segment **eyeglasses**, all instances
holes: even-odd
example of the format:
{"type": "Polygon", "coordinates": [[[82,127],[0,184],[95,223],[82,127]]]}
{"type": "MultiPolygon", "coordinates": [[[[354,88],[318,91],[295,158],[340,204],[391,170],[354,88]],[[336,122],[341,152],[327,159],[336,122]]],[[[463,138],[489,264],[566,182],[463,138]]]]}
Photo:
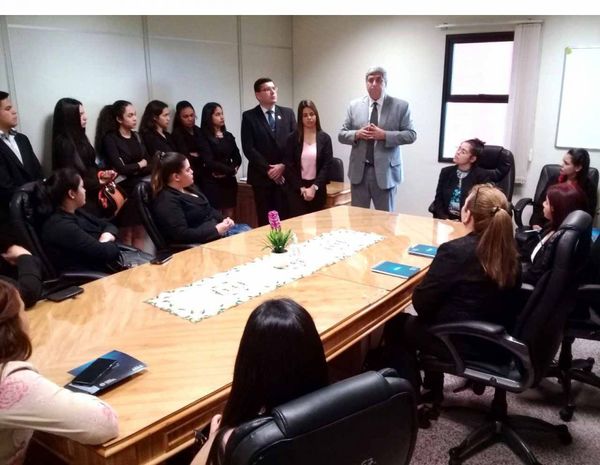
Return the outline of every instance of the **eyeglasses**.
{"type": "Polygon", "coordinates": [[[274,86],[275,87],[266,87],[261,89],[260,92],[271,92],[275,93],[278,92],[278,87],[274,86]]]}

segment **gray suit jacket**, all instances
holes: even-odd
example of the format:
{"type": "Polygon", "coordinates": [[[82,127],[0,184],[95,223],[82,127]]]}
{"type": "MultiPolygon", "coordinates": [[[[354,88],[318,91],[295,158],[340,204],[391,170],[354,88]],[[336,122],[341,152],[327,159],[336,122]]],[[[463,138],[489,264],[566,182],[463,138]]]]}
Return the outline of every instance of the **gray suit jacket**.
{"type": "MultiPolygon", "coordinates": [[[[416,133],[410,114],[408,102],[400,99],[385,95],[382,107],[379,111],[379,122],[378,126],[386,131],[385,140],[375,141],[374,154],[374,166],[378,186],[382,189],[388,189],[402,182],[402,162],[400,145],[413,143],[416,139],[416,133]]],[[[362,181],[364,172],[367,144],[367,140],[355,140],[355,132],[369,123],[369,97],[365,96],[350,103],[343,126],[339,133],[338,138],[340,143],[352,145],[349,164],[348,174],[351,184],[358,184],[362,181]]]]}

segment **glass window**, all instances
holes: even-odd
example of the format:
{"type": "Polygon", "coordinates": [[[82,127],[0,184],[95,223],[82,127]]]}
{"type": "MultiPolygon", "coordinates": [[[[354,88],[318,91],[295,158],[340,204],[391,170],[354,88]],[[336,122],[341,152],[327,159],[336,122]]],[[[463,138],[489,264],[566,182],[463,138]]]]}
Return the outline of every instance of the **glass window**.
{"type": "Polygon", "coordinates": [[[440,140],[438,157],[439,161],[451,161],[456,147],[464,140],[477,137],[489,144],[504,145],[507,109],[509,94],[512,62],[513,32],[498,33],[448,35],[446,39],[446,54],[441,119],[440,140]]]}

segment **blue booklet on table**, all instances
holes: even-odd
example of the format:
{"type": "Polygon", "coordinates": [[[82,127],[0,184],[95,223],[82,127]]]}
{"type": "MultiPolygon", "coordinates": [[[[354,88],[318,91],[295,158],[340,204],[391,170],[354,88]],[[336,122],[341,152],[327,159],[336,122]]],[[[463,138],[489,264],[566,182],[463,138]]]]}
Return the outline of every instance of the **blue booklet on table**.
{"type": "Polygon", "coordinates": [[[145,369],[147,365],[139,360],[125,353],[115,350],[113,350],[93,360],[87,362],[69,371],[76,378],[64,387],[70,390],[77,392],[84,392],[90,394],[98,394],[120,382],[145,369]],[[96,367],[98,361],[106,363],[98,371],[98,377],[92,379],[88,379],[85,384],[77,383],[77,377],[82,374],[86,369],[96,362],[96,367]]]}
{"type": "Polygon", "coordinates": [[[431,245],[421,244],[413,246],[408,249],[408,253],[414,255],[422,256],[430,258],[434,258],[437,252],[438,247],[431,245]]]}
{"type": "Polygon", "coordinates": [[[370,269],[375,272],[393,276],[407,279],[417,273],[420,269],[419,267],[402,264],[389,261],[382,261],[370,269]]]}

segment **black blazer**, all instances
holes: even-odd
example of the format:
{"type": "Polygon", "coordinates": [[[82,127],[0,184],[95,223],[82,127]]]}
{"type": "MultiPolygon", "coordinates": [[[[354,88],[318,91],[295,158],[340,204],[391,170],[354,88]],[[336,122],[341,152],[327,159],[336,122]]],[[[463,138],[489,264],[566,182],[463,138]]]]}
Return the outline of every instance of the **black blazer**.
{"type": "Polygon", "coordinates": [[[144,144],[138,134],[133,131],[130,139],[123,138],[117,131],[111,131],[105,135],[102,142],[103,148],[103,153],[111,167],[119,174],[127,176],[144,176],[150,174],[150,161],[144,144]],[[146,159],[149,164],[144,168],[140,168],[138,164],[142,159],[146,159]]]}
{"type": "Polygon", "coordinates": [[[98,239],[103,232],[108,232],[117,237],[118,229],[112,224],[79,209],[73,214],[58,209],[42,226],[42,243],[49,259],[58,271],[87,269],[108,272],[107,265],[117,260],[120,252],[116,242],[99,243],[98,239]]]}
{"type": "Polygon", "coordinates": [[[255,108],[245,111],[242,116],[241,135],[244,154],[249,161],[247,177],[249,185],[262,186],[268,186],[275,183],[267,176],[269,165],[283,163],[284,154],[287,138],[291,132],[296,131],[296,120],[292,109],[284,107],[276,106],[275,110],[276,132],[272,132],[259,104],[255,108]]]}
{"type": "Polygon", "coordinates": [[[15,140],[19,148],[23,163],[20,162],[16,155],[4,141],[0,140],[0,223],[4,223],[8,221],[9,217],[9,204],[14,193],[19,187],[28,182],[42,179],[43,175],[41,166],[35,154],[28,138],[24,134],[18,133],[15,136],[15,140]]]}
{"type": "Polygon", "coordinates": [[[175,145],[176,151],[183,154],[187,157],[194,172],[194,180],[197,185],[201,185],[201,179],[204,174],[204,162],[201,156],[201,148],[200,144],[201,130],[198,126],[194,125],[191,134],[184,128],[180,126],[173,129],[172,137],[175,145]],[[191,153],[196,153],[197,155],[191,155],[191,153]]]}
{"type": "Polygon", "coordinates": [[[241,164],[241,156],[233,134],[225,130],[222,140],[212,136],[208,136],[202,132],[200,133],[199,142],[200,155],[204,163],[206,175],[210,177],[211,173],[223,174],[231,176],[235,176],[236,170],[241,164]]]}
{"type": "Polygon", "coordinates": [[[472,233],[466,236],[445,243],[440,246],[428,272],[421,283],[415,289],[412,299],[413,305],[420,318],[427,326],[437,324],[468,320],[478,320],[500,324],[510,328],[516,319],[517,301],[517,292],[520,282],[513,288],[502,290],[486,275],[476,255],[478,236],[472,233]]]}
{"type": "MultiPolygon", "coordinates": [[[[535,255],[533,262],[531,262],[531,254],[537,243],[530,241],[530,250],[527,251],[527,255],[521,257],[523,260],[522,268],[523,272],[523,282],[533,285],[535,285],[545,272],[551,269],[554,258],[554,253],[558,239],[562,236],[563,230],[561,230],[553,233],[553,234],[541,247],[535,255]]],[[[533,233],[540,241],[548,232],[547,230],[540,233],[533,233]]]]}
{"type": "Polygon", "coordinates": [[[219,211],[211,207],[206,197],[199,190],[192,188],[188,189],[197,196],[184,193],[167,186],[159,192],[153,203],[153,213],[158,227],[169,243],[187,244],[194,243],[204,243],[212,241],[221,237],[216,228],[217,224],[224,220],[219,211]]]}
{"type": "Polygon", "coordinates": [[[26,308],[33,306],[38,301],[41,296],[42,290],[42,266],[38,257],[31,255],[21,255],[17,260],[15,267],[6,262],[4,259],[0,258],[0,279],[8,282],[14,285],[18,290],[26,308]]]}
{"type": "Polygon", "coordinates": [[[149,159],[153,160],[157,151],[166,152],[173,152],[177,151],[174,141],[170,133],[164,130],[164,137],[159,134],[155,129],[151,131],[145,131],[141,134],[149,159]]]}
{"type": "MultiPolygon", "coordinates": [[[[457,165],[452,165],[442,169],[440,172],[434,201],[432,205],[432,211],[434,218],[445,219],[460,219],[461,216],[451,215],[448,209],[450,199],[454,190],[458,185],[458,178],[456,174],[458,169],[457,165]]],[[[460,205],[461,209],[470,191],[474,185],[490,181],[489,171],[477,167],[473,167],[469,174],[462,180],[460,205]]]]}
{"type": "MultiPolygon", "coordinates": [[[[298,141],[298,132],[294,131],[287,139],[284,162],[286,166],[285,175],[286,182],[293,190],[299,190],[301,186],[301,156],[303,148],[303,144],[298,141]]],[[[323,131],[319,131],[316,138],[317,146],[317,166],[315,183],[320,189],[326,189],[326,185],[328,181],[329,171],[333,157],[332,142],[330,136],[323,131]]]]}

